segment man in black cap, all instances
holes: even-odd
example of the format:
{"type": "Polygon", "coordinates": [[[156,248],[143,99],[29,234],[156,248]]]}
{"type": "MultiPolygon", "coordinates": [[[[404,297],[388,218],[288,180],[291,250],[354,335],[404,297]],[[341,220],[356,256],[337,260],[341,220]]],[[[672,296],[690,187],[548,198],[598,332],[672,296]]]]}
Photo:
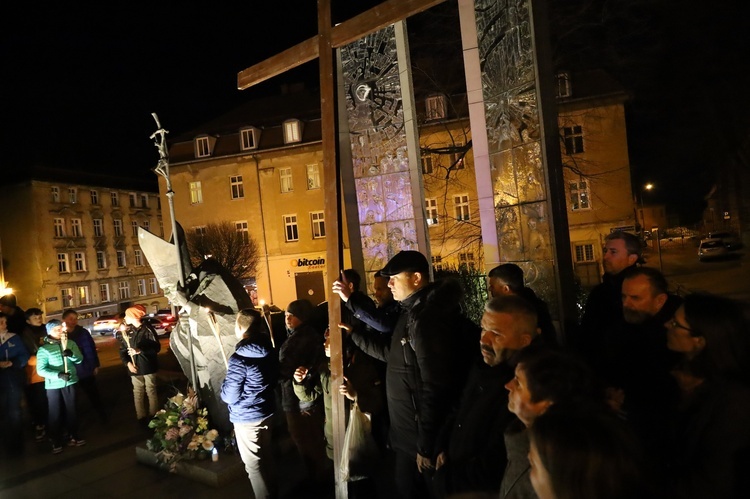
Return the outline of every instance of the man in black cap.
{"type": "Polygon", "coordinates": [[[469,350],[475,351],[476,338],[468,338],[468,347],[461,344],[465,321],[460,309],[462,294],[459,282],[450,280],[430,284],[429,265],[425,256],[416,251],[401,251],[390,260],[380,274],[389,278],[388,285],[396,301],[400,302],[401,310],[390,341],[383,335],[368,335],[355,331],[352,336],[356,344],[371,356],[387,362],[386,388],[390,425],[390,444],[395,453],[395,480],[399,497],[408,498],[429,497],[428,490],[435,463],[437,435],[453,404],[457,402],[468,367],[468,361],[462,352],[469,350]]]}

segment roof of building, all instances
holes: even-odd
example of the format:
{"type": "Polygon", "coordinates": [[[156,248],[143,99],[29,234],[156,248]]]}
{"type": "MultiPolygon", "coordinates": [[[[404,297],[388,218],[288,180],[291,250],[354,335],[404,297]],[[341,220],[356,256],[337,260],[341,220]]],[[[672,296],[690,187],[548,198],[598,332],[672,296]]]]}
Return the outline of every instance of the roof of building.
{"type": "Polygon", "coordinates": [[[158,181],[156,173],[152,177],[140,175],[128,176],[126,172],[117,173],[103,172],[89,172],[39,166],[34,166],[30,168],[15,170],[4,176],[2,180],[2,185],[14,185],[29,182],[33,180],[92,187],[101,187],[126,190],[134,190],[158,193],[158,181]]]}
{"type": "Polygon", "coordinates": [[[558,100],[561,105],[571,102],[597,98],[598,99],[606,97],[618,97],[624,99],[628,99],[629,95],[623,86],[613,77],[606,71],[599,69],[594,70],[576,71],[571,72],[570,76],[571,84],[571,93],[570,97],[559,97],[558,100]]]}

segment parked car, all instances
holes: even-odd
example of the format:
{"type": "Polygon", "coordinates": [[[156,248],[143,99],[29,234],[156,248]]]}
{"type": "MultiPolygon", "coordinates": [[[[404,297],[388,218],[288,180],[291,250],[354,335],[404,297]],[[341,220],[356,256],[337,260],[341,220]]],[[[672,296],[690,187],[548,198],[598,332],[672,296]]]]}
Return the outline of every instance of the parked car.
{"type": "Polygon", "coordinates": [[[112,315],[102,316],[93,322],[92,333],[102,335],[109,334],[107,333],[113,334],[117,329],[119,325],[122,321],[122,315],[120,314],[118,315],[112,315]]]}
{"type": "Polygon", "coordinates": [[[730,232],[724,231],[718,231],[716,232],[709,232],[708,238],[715,239],[721,239],[724,244],[730,251],[741,248],[742,246],[741,240],[735,235],[730,232]]]}
{"type": "Polygon", "coordinates": [[[146,323],[152,326],[157,334],[157,335],[162,336],[171,334],[174,325],[174,321],[164,320],[162,318],[151,316],[146,316],[141,319],[141,323],[146,323]]]}
{"type": "Polygon", "coordinates": [[[713,259],[724,257],[728,254],[729,251],[723,241],[718,238],[708,238],[700,241],[698,249],[698,255],[699,261],[703,261],[713,259]]]}

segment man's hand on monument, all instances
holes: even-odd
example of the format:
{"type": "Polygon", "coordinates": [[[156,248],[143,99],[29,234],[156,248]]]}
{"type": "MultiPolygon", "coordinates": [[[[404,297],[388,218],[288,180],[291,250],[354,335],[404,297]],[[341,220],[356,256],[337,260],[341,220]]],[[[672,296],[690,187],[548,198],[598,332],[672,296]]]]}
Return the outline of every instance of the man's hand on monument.
{"type": "Polygon", "coordinates": [[[332,291],[340,296],[341,300],[346,303],[351,295],[352,293],[348,284],[342,274],[342,280],[335,280],[332,286],[332,291]]]}

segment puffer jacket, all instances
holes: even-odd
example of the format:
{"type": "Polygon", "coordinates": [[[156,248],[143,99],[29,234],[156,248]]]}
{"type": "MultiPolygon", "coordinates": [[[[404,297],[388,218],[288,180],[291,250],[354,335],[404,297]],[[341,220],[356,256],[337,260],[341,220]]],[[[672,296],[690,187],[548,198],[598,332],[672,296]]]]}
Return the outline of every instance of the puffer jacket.
{"type": "Polygon", "coordinates": [[[389,439],[392,447],[411,456],[418,454],[434,459],[436,455],[436,440],[449,412],[457,405],[473,359],[477,356],[477,327],[469,323],[460,310],[462,291],[459,283],[451,278],[423,287],[401,302],[402,309],[388,346],[383,345],[383,335],[352,333],[353,341],[368,355],[387,362],[386,377],[386,391],[390,424],[389,439]]]}
{"type": "Polygon", "coordinates": [[[4,361],[7,360],[13,362],[10,368],[0,369],[0,391],[10,390],[10,385],[15,386],[22,386],[24,383],[24,368],[27,364],[29,360],[29,353],[24,345],[21,336],[10,332],[5,332],[0,339],[0,360],[4,361]]]}
{"type": "Polygon", "coordinates": [[[45,390],[58,389],[75,384],[78,380],[75,365],[82,361],[82,355],[76,343],[68,340],[67,347],[72,352],[72,356],[64,357],[61,342],[50,337],[48,337],[44,345],[40,347],[37,353],[37,373],[41,376],[45,378],[45,390]],[[64,372],[67,364],[67,371],[71,376],[69,381],[62,380],[58,377],[59,373],[64,372]]]}
{"type": "Polygon", "coordinates": [[[231,423],[247,423],[260,421],[274,414],[275,405],[275,387],[278,376],[278,362],[269,337],[263,333],[255,333],[239,342],[229,360],[227,374],[221,388],[221,399],[227,404],[231,423]]]}

